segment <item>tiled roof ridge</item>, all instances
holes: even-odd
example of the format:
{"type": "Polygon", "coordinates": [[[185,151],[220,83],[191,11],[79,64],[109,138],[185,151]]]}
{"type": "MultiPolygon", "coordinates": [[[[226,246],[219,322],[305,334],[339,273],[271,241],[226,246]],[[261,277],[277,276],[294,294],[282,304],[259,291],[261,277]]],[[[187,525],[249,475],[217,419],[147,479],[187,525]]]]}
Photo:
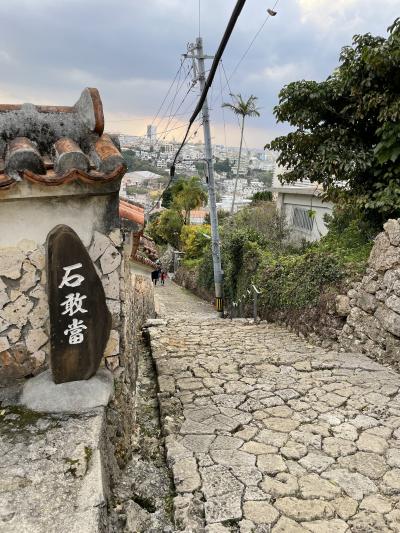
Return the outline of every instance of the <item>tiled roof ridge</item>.
{"type": "Polygon", "coordinates": [[[0,104],[0,190],[8,189],[23,180],[46,186],[56,186],[72,182],[76,180],[92,184],[109,182],[122,178],[126,170],[126,163],[116,143],[109,134],[104,133],[104,118],[102,102],[98,90],[94,88],[85,88],[75,106],[36,106],[32,104],[10,105],[0,104]]]}
{"type": "Polygon", "coordinates": [[[120,200],[126,203],[136,207],[144,209],[144,205],[141,203],[131,199],[124,196],[120,196],[120,200]]]}
{"type": "Polygon", "coordinates": [[[119,211],[120,217],[144,226],[144,208],[140,208],[136,206],[131,205],[123,200],[120,200],[119,205],[119,211]]]}
{"type": "Polygon", "coordinates": [[[141,255],[143,254],[139,251],[138,250],[134,256],[132,256],[132,260],[139,262],[143,264],[151,267],[155,269],[158,268],[159,264],[158,266],[155,262],[148,258],[143,255],[141,255]]]}

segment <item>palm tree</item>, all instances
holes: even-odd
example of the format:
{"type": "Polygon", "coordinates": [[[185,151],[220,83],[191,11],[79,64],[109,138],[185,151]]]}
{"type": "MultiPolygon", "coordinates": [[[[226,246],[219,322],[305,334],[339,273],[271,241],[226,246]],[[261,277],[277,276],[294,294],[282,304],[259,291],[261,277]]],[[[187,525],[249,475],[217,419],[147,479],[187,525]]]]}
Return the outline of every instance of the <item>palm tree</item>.
{"type": "Polygon", "coordinates": [[[173,203],[175,207],[184,212],[184,224],[190,224],[190,214],[192,210],[202,205],[206,202],[208,197],[198,177],[192,177],[187,180],[181,180],[176,183],[173,190],[174,198],[173,203]]]}
{"type": "Polygon", "coordinates": [[[234,101],[233,103],[224,103],[223,106],[232,110],[237,116],[241,116],[241,133],[239,153],[237,171],[235,181],[233,197],[231,210],[231,214],[233,214],[234,210],[240,166],[242,149],[243,137],[244,131],[245,117],[257,117],[261,115],[256,105],[256,101],[258,98],[252,94],[247,100],[244,100],[240,93],[236,95],[231,95],[234,101]]]}

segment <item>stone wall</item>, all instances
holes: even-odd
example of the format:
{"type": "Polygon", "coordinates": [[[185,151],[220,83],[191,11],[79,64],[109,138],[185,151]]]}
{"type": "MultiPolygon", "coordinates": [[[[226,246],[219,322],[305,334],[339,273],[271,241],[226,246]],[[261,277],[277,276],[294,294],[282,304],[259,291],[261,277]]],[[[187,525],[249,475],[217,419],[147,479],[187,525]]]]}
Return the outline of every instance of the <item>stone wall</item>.
{"type": "Polygon", "coordinates": [[[130,261],[131,240],[124,243],[123,259],[121,265],[121,283],[120,287],[121,309],[121,321],[120,347],[119,355],[109,356],[107,361],[111,361],[115,379],[115,394],[107,410],[107,423],[109,440],[114,450],[114,455],[120,468],[124,467],[132,452],[132,435],[136,422],[136,387],[138,360],[138,336],[146,319],[155,316],[153,286],[150,278],[132,273],[130,261]]]}
{"type": "Polygon", "coordinates": [[[384,231],[378,235],[370,255],[367,271],[361,282],[354,285],[346,296],[337,296],[337,309],[348,316],[339,339],[341,350],[364,353],[380,362],[388,363],[400,369],[400,227],[399,220],[390,219],[384,226],[384,231]]]}
{"type": "MultiPolygon", "coordinates": [[[[49,312],[46,292],[45,245],[22,239],[15,247],[0,247],[0,385],[6,385],[13,381],[36,374],[48,368],[50,348],[49,337],[49,312]]],[[[120,365],[120,334],[122,322],[125,320],[121,310],[122,295],[124,272],[122,265],[123,234],[119,229],[114,229],[107,235],[95,231],[88,250],[104,286],[108,306],[112,315],[112,328],[109,341],[105,351],[105,363],[112,371],[120,365]]]]}

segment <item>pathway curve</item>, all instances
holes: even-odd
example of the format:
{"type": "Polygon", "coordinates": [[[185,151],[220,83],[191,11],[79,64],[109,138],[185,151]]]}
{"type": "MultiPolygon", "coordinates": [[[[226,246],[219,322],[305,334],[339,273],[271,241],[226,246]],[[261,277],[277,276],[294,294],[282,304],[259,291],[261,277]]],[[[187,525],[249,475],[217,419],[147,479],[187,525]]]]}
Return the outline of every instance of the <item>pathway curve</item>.
{"type": "Polygon", "coordinates": [[[264,323],[255,326],[251,321],[218,319],[211,308],[170,282],[167,286],[156,290],[166,318],[148,329],[158,376],[161,418],[166,439],[167,458],[172,471],[177,493],[174,503],[177,530],[214,533],[225,532],[322,533],[363,532],[400,532],[400,378],[397,373],[363,356],[333,352],[312,346],[281,327],[264,323]]]}

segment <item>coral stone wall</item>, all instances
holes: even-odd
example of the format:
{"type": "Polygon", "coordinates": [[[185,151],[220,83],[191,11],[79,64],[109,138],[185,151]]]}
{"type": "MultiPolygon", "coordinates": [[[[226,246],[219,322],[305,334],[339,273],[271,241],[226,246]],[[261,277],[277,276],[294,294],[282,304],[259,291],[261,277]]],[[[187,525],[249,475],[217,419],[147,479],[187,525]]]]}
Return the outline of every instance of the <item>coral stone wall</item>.
{"type": "MultiPolygon", "coordinates": [[[[46,291],[45,244],[22,240],[14,247],[0,247],[0,385],[6,385],[15,380],[39,373],[48,367],[50,350],[49,337],[49,311],[46,291]]],[[[105,364],[112,369],[118,368],[120,361],[120,335],[124,318],[121,306],[121,293],[125,294],[123,260],[123,235],[120,229],[114,229],[106,235],[95,231],[88,249],[90,255],[104,286],[108,306],[112,315],[112,328],[109,341],[105,351],[105,364]]]]}
{"type": "Polygon", "coordinates": [[[23,240],[15,247],[6,247],[0,248],[0,385],[10,380],[37,372],[47,364],[47,355],[49,350],[48,307],[45,286],[46,280],[44,247],[32,241],[23,240]]]}
{"type": "Polygon", "coordinates": [[[399,220],[390,219],[384,226],[384,231],[378,235],[370,255],[367,272],[360,283],[354,285],[347,295],[338,297],[338,304],[344,313],[348,314],[347,321],[341,333],[339,341],[342,349],[355,352],[361,352],[381,362],[389,363],[400,369],[400,227],[399,220]]]}

